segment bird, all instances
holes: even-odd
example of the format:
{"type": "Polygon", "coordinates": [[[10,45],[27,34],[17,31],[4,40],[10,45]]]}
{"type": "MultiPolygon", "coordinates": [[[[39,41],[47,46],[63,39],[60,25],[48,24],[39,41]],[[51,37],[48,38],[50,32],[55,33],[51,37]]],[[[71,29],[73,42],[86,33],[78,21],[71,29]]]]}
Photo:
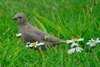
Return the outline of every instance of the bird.
{"type": "MultiPolygon", "coordinates": [[[[39,29],[35,27],[30,24],[29,23],[27,19],[25,14],[23,13],[17,13],[13,18],[12,20],[16,20],[16,21],[18,25],[18,33],[22,33],[23,36],[21,38],[22,42],[26,45],[27,42],[32,42],[30,43],[38,41],[38,42],[42,42],[46,45],[41,45],[40,48],[41,46],[41,50],[46,50],[46,46],[51,47],[52,47],[59,44],[64,43],[66,43],[66,41],[53,36],[47,33],[42,31],[39,29]],[[49,36],[48,40],[47,40],[43,37],[48,36],[49,36]]],[[[38,50],[38,47],[37,48],[38,50]]]]}

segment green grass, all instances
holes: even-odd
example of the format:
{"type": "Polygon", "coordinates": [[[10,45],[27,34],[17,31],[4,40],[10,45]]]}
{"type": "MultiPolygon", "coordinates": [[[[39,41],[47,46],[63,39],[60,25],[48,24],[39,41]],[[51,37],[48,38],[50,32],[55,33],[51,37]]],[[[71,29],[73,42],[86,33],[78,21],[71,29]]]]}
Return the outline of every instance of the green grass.
{"type": "Polygon", "coordinates": [[[93,4],[93,0],[80,0],[56,0],[19,0],[1,0],[0,3],[0,67],[7,67],[5,66],[12,67],[16,67],[14,66],[23,67],[41,67],[39,66],[46,67],[78,67],[76,66],[83,67],[100,67],[100,44],[94,48],[92,48],[90,49],[90,53],[88,53],[88,47],[86,44],[88,41],[89,40],[92,38],[96,39],[98,36],[100,39],[100,2],[99,0],[97,1],[97,5],[94,8],[93,4]],[[52,49],[54,48],[48,49],[45,52],[41,51],[40,52],[34,49],[26,48],[22,42],[21,42],[20,38],[16,38],[16,34],[18,33],[17,23],[14,21],[12,19],[16,13],[21,12],[25,13],[30,24],[54,36],[64,40],[71,39],[72,39],[73,35],[76,38],[82,38],[82,36],[85,40],[82,42],[80,42],[80,44],[84,50],[80,53],[74,53],[70,55],[66,52],[70,49],[70,44],[61,44],[54,47],[56,50],[52,49]],[[87,3],[91,8],[92,6],[92,16],[90,16],[89,12],[86,7],[87,3]]]}

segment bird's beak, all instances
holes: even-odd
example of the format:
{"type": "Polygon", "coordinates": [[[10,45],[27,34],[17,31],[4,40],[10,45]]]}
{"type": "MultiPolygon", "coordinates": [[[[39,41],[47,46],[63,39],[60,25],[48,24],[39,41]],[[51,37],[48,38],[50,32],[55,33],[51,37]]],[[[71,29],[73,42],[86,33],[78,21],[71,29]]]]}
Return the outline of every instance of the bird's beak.
{"type": "Polygon", "coordinates": [[[11,20],[17,20],[17,18],[15,17],[11,20]]]}

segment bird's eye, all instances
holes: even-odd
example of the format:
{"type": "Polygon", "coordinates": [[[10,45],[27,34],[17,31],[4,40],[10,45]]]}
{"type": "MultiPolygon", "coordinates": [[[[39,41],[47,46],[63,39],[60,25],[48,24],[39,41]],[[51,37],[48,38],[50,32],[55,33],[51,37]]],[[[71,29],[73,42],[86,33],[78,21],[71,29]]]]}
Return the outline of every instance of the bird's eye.
{"type": "Polygon", "coordinates": [[[20,19],[23,17],[18,17],[20,19]]]}

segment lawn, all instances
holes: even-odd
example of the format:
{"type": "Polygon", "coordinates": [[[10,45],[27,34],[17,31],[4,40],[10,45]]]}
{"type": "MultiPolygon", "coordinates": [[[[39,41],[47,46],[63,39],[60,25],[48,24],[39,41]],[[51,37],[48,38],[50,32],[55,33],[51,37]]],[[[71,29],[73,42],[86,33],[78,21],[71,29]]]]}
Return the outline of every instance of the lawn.
{"type": "Polygon", "coordinates": [[[100,44],[99,44],[95,47],[89,49],[89,46],[86,44],[91,38],[96,39],[97,37],[100,38],[100,0],[97,0],[97,4],[98,5],[94,6],[94,0],[1,0],[0,3],[0,67],[43,67],[86,67],[100,67],[100,44]],[[53,48],[47,48],[47,50],[43,52],[44,51],[40,51],[33,49],[35,48],[31,49],[26,47],[25,46],[21,41],[20,38],[18,38],[17,39],[16,34],[18,34],[18,26],[16,22],[12,20],[16,13],[20,13],[18,12],[22,12],[26,15],[29,22],[31,24],[35,27],[56,37],[64,40],[75,38],[84,38],[84,41],[78,43],[81,45],[78,45],[85,49],[81,52],[76,53],[68,54],[68,50],[71,49],[70,44],[61,44],[57,45],[53,48]],[[87,4],[91,9],[90,11],[87,7],[87,4]]]}

